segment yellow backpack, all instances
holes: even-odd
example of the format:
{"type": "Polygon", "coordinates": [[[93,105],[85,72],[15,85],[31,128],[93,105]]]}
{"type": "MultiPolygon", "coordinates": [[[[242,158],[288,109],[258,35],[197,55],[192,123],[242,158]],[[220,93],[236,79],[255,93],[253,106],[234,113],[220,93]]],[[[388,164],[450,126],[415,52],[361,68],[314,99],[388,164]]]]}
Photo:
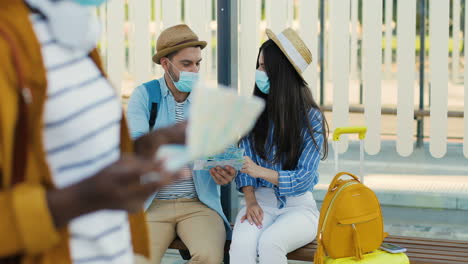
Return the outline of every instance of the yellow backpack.
{"type": "Polygon", "coordinates": [[[323,264],[325,255],[335,259],[355,256],[358,259],[362,259],[364,254],[371,252],[378,249],[382,243],[386,235],[384,231],[383,219],[380,204],[374,192],[360,182],[358,177],[352,174],[345,172],[341,172],[336,175],[330,185],[327,193],[324,199],[321,209],[317,237],[317,248],[314,259],[314,264],[323,264]],[[340,179],[346,175],[351,176],[353,179],[346,180],[340,179]]]}

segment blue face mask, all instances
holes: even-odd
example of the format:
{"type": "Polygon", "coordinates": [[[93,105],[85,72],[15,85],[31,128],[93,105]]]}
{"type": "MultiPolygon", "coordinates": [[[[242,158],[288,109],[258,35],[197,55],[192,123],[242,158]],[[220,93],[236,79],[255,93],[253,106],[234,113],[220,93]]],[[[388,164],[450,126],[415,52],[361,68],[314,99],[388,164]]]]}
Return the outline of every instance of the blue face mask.
{"type": "Polygon", "coordinates": [[[77,3],[84,6],[99,6],[108,0],[73,0],[77,3]]]}
{"type": "Polygon", "coordinates": [[[258,70],[256,70],[255,79],[256,84],[260,91],[265,94],[269,94],[270,88],[270,83],[269,78],[266,73],[266,72],[258,70]]]}
{"type": "Polygon", "coordinates": [[[188,93],[192,91],[193,87],[195,86],[198,81],[200,77],[199,73],[181,71],[179,70],[170,62],[173,66],[175,68],[179,71],[179,81],[175,82],[173,78],[170,73],[168,74],[172,81],[176,87],[180,92],[188,93]]]}

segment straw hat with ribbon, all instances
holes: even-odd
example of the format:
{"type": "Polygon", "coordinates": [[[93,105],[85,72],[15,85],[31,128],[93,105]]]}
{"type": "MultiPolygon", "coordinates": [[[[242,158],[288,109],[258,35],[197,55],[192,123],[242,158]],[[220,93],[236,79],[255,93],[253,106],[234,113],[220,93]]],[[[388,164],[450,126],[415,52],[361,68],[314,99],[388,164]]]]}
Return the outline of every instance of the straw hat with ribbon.
{"type": "Polygon", "coordinates": [[[176,51],[189,47],[195,47],[199,46],[202,49],[206,47],[207,43],[206,41],[200,41],[198,37],[188,26],[184,24],[174,26],[170,27],[161,32],[160,36],[158,38],[156,47],[157,53],[153,57],[153,61],[158,64],[160,64],[160,59],[176,51]]]}
{"type": "Polygon", "coordinates": [[[270,29],[266,29],[266,33],[269,39],[271,39],[282,51],[294,67],[301,77],[306,68],[311,64],[312,60],[312,55],[310,51],[306,45],[296,32],[292,28],[288,28],[277,35],[270,29]]]}

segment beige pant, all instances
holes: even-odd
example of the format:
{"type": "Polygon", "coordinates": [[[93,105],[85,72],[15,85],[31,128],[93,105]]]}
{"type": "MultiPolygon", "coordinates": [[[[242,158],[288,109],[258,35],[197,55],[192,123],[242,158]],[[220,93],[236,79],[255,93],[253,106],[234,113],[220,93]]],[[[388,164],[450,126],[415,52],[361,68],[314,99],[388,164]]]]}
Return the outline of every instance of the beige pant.
{"type": "Polygon", "coordinates": [[[188,248],[192,257],[189,263],[218,264],[222,263],[224,252],[224,246],[226,238],[226,234],[223,221],[219,215],[213,210],[209,208],[197,199],[189,199],[159,200],[155,199],[151,205],[147,212],[147,219],[150,231],[152,256],[151,264],[159,264],[170,243],[178,236],[185,244],[188,248]]]}

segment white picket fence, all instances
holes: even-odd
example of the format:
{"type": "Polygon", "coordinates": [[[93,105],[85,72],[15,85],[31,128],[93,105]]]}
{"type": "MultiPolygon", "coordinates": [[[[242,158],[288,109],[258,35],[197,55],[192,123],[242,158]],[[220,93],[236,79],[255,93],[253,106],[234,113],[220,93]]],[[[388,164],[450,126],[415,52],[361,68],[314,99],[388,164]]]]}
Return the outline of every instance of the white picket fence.
{"type": "MultiPolygon", "coordinates": [[[[416,25],[418,0],[325,0],[326,6],[325,35],[325,102],[333,105],[333,127],[350,125],[349,105],[358,103],[359,85],[362,81],[364,94],[365,122],[369,129],[365,145],[367,153],[376,154],[381,150],[382,116],[379,111],[383,105],[397,107],[396,130],[397,153],[405,157],[412,153],[415,139],[414,110],[417,105],[419,88],[416,49],[417,38],[416,25]],[[360,2],[362,6],[362,26],[358,17],[360,2]],[[391,51],[396,40],[396,55],[391,51]],[[397,15],[395,20],[392,15],[395,10],[397,15]]],[[[216,80],[216,16],[212,13],[216,0],[185,0],[183,6],[181,0],[112,0],[97,10],[104,26],[104,32],[100,46],[110,78],[114,85],[127,96],[136,85],[162,75],[161,68],[152,63],[152,44],[163,29],[179,23],[187,23],[201,38],[210,44],[203,51],[203,60],[201,72],[205,79],[216,80]]],[[[461,22],[468,28],[468,14],[462,17],[462,0],[429,0],[429,16],[428,31],[429,45],[426,89],[428,96],[426,103],[430,113],[430,152],[435,157],[443,157],[447,150],[448,120],[447,115],[449,107],[468,113],[468,85],[463,85],[463,78],[468,79],[468,69],[462,66],[468,64],[468,56],[463,56],[460,48],[464,33],[461,29],[461,22]],[[453,32],[449,36],[449,18],[453,24],[453,32]],[[449,54],[449,43],[452,39],[452,52],[449,54]],[[452,103],[452,96],[458,103],[452,103]]],[[[265,0],[265,20],[262,19],[262,0],[239,0],[239,93],[250,94],[254,84],[255,59],[261,42],[265,40],[264,32],[267,27],[278,33],[286,27],[292,27],[298,31],[313,53],[313,64],[304,74],[316,99],[320,97],[319,80],[319,37],[320,31],[319,0],[265,0]]],[[[457,121],[464,129],[463,136],[464,154],[468,159],[468,118],[457,121]]],[[[340,147],[344,152],[348,146],[345,138],[340,147]]],[[[464,50],[468,50],[468,41],[463,41],[464,50]]]]}

